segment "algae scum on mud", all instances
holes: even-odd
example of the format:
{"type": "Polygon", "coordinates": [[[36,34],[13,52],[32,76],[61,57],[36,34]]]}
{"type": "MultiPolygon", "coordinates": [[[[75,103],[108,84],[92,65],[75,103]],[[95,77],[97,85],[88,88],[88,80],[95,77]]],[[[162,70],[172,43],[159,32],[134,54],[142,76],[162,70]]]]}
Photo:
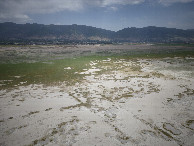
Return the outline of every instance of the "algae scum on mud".
{"type": "Polygon", "coordinates": [[[48,46],[48,51],[45,46],[34,47],[30,46],[22,48],[2,49],[0,55],[4,54],[0,66],[0,101],[1,107],[0,112],[1,116],[0,123],[1,136],[0,145],[194,145],[194,106],[193,102],[194,96],[194,67],[193,48],[189,47],[184,50],[184,47],[164,46],[157,48],[157,46],[139,45],[106,45],[104,46],[78,46],[74,47],[52,46],[48,46]],[[37,57],[32,52],[28,53],[32,48],[40,53],[41,58],[37,57]],[[15,57],[6,58],[6,53],[10,54],[11,51],[17,52],[15,57]],[[21,59],[20,54],[24,54],[31,59],[25,60],[21,59]],[[15,60],[14,64],[11,60],[15,60]]]}
{"type": "MultiPolygon", "coordinates": [[[[161,48],[154,45],[153,46],[141,45],[107,45],[103,46],[1,46],[0,51],[0,82],[1,88],[6,88],[23,85],[38,84],[44,84],[48,85],[57,84],[65,81],[70,84],[82,81],[84,74],[78,74],[85,69],[89,69],[91,66],[91,61],[95,61],[97,60],[101,61],[110,58],[113,60],[123,59],[122,58],[129,60],[132,59],[145,58],[152,59],[170,57],[194,57],[194,51],[192,47],[169,47],[171,49],[167,49],[167,47],[161,48]]],[[[139,65],[135,66],[133,64],[133,69],[139,69],[139,65]]],[[[112,63],[112,67],[113,66],[117,65],[112,63]]]]}

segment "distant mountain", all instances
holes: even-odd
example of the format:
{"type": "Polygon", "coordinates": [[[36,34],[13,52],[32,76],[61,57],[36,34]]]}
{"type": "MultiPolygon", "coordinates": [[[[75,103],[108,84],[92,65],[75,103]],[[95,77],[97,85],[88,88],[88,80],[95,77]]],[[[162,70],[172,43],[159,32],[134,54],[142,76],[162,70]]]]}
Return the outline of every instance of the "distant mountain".
{"type": "Polygon", "coordinates": [[[34,24],[17,24],[8,22],[6,23],[0,23],[0,39],[6,39],[10,40],[19,39],[52,39],[50,40],[57,39],[77,40],[95,39],[99,40],[108,39],[112,36],[114,32],[108,30],[92,27],[91,26],[79,25],[74,24],[72,25],[45,25],[33,23],[34,24]]]}
{"type": "Polygon", "coordinates": [[[116,32],[99,28],[89,26],[72,24],[74,25],[47,25],[32,23],[34,24],[17,24],[9,22],[4,23],[0,23],[0,42],[29,42],[45,42],[49,41],[53,42],[70,42],[74,41],[79,42],[93,41],[104,42],[194,42],[194,30],[184,30],[172,28],[158,27],[152,26],[141,28],[134,28],[136,27],[122,29],[116,32]]]}
{"type": "Polygon", "coordinates": [[[134,27],[130,28],[126,28],[119,31],[114,34],[114,39],[122,41],[139,42],[194,42],[194,30],[184,30],[173,28],[158,27],[152,26],[147,26],[149,27],[140,28],[136,28],[134,27]]]}

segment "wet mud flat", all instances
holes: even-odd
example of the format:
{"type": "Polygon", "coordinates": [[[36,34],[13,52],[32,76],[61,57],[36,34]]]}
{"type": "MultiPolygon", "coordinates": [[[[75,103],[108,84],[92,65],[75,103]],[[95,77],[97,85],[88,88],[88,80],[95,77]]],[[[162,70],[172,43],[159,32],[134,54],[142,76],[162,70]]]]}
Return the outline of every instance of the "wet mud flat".
{"type": "MultiPolygon", "coordinates": [[[[14,59],[19,63],[5,62],[5,57],[0,67],[7,70],[5,72],[1,71],[0,110],[0,130],[1,132],[0,145],[70,145],[116,145],[173,145],[177,146],[184,145],[189,146],[194,145],[194,69],[194,58],[191,53],[186,53],[182,52],[181,47],[165,49],[167,51],[172,53],[160,56],[157,56],[149,50],[154,46],[128,46],[116,46],[117,50],[111,51],[122,51],[119,55],[111,54],[96,55],[100,52],[108,51],[112,48],[109,45],[105,46],[90,46],[95,48],[87,55],[80,55],[81,53],[69,58],[60,54],[62,56],[55,55],[55,59],[50,59],[40,60],[34,57],[34,62],[24,62],[17,58],[14,59]],[[141,50],[130,51],[137,47],[141,50]],[[90,54],[93,50],[95,54],[90,54]],[[141,52],[144,48],[145,52],[141,52]],[[129,52],[134,55],[131,56],[129,52]]],[[[189,52],[193,48],[188,48],[189,52]]]]}

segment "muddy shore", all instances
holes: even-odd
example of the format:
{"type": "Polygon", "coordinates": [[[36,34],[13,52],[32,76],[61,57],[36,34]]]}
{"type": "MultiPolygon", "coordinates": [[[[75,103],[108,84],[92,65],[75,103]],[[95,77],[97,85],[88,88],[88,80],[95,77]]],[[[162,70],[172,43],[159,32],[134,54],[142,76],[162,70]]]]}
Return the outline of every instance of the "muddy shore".
{"type": "Polygon", "coordinates": [[[144,145],[148,146],[152,145],[189,146],[194,145],[194,59],[192,55],[193,47],[177,46],[158,46],[150,45],[127,45],[63,46],[0,46],[1,69],[6,68],[7,72],[1,71],[0,110],[0,145],[4,146],[37,145],[49,145],[82,146],[101,145],[105,146],[109,145],[113,146],[124,145],[144,145]],[[27,63],[28,70],[23,69],[23,63],[27,63]],[[19,70],[12,74],[13,68],[19,70]],[[45,80],[44,75],[49,81],[49,85],[45,80]],[[46,70],[47,74],[41,70],[46,70]],[[37,68],[41,66],[40,70],[37,68]]]}

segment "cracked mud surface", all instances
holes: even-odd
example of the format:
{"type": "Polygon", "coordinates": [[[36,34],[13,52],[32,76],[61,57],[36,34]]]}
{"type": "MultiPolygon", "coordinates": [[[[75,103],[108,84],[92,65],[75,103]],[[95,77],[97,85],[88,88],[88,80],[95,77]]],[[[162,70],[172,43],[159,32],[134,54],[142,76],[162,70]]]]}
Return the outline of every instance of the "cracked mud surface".
{"type": "MultiPolygon", "coordinates": [[[[86,66],[79,70],[74,71],[72,66],[67,66],[62,68],[66,73],[72,71],[74,76],[82,75],[81,79],[76,81],[74,84],[70,84],[66,81],[57,84],[46,86],[43,84],[33,84],[16,86],[7,89],[3,88],[0,91],[0,113],[1,117],[0,122],[0,130],[1,132],[0,145],[4,146],[19,145],[26,145],[30,146],[39,145],[63,145],[67,146],[94,145],[114,145],[112,146],[125,145],[184,145],[189,146],[194,145],[194,106],[193,102],[194,96],[194,58],[185,58],[177,57],[171,58],[147,59],[119,57],[105,57],[101,59],[89,60],[86,66]]],[[[20,78],[19,75],[15,78],[20,78]]]]}

